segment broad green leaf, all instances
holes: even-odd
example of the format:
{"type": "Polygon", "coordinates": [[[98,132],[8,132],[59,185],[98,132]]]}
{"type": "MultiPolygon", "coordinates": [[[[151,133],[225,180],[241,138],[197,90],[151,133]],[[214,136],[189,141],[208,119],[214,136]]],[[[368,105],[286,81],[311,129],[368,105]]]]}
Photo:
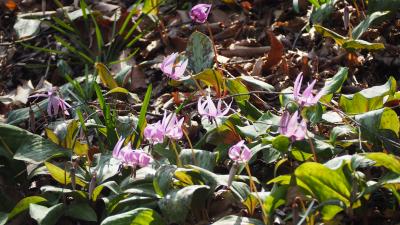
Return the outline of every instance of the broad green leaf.
{"type": "Polygon", "coordinates": [[[371,153],[366,153],[363,155],[367,158],[372,160],[376,162],[377,163],[373,165],[375,166],[382,166],[394,172],[395,173],[400,174],[400,158],[394,155],[380,152],[375,152],[371,153]]]}
{"type": "Polygon", "coordinates": [[[44,198],[39,196],[28,196],[30,197],[26,197],[18,202],[11,212],[8,215],[8,220],[10,220],[16,216],[17,215],[23,212],[28,209],[30,204],[34,204],[47,201],[48,200],[44,198]]]}
{"type": "Polygon", "coordinates": [[[248,101],[250,98],[249,92],[246,86],[237,79],[235,78],[233,79],[226,79],[226,85],[228,90],[231,95],[238,95],[233,98],[237,101],[248,101]]]}
{"type": "Polygon", "coordinates": [[[385,48],[384,44],[380,43],[372,43],[362,40],[349,40],[344,43],[343,44],[342,46],[344,49],[352,51],[365,49],[368,50],[378,50],[383,49],[385,48]]]}
{"type": "Polygon", "coordinates": [[[17,160],[20,160],[35,164],[38,164],[53,157],[60,156],[64,156],[68,157],[71,155],[70,152],[60,147],[48,140],[43,138],[39,135],[33,134],[23,129],[19,128],[15,126],[4,124],[0,124],[0,154],[8,158],[13,158],[17,160]]]}
{"type": "Polygon", "coordinates": [[[120,162],[116,159],[112,157],[111,153],[109,154],[102,153],[100,154],[96,154],[94,155],[95,159],[94,161],[95,163],[95,167],[92,167],[92,170],[97,172],[97,180],[101,183],[119,173],[120,162]]]}
{"type": "Polygon", "coordinates": [[[152,209],[144,208],[138,208],[133,210],[123,213],[110,216],[101,222],[101,225],[128,225],[126,224],[135,225],[142,225],[146,224],[153,225],[165,225],[165,223],[162,218],[157,212],[152,209]]]}
{"type": "MultiPolygon", "coordinates": [[[[339,200],[343,202],[346,206],[350,206],[351,185],[343,173],[340,169],[336,170],[332,170],[321,164],[313,162],[306,162],[301,165],[295,170],[295,174],[296,178],[305,184],[311,190],[311,194],[318,199],[321,203],[326,201],[333,200],[339,200]]],[[[324,220],[330,220],[339,212],[343,210],[341,207],[334,205],[325,205],[322,209],[322,215],[324,220]]]]}
{"type": "Polygon", "coordinates": [[[283,185],[277,186],[275,185],[265,200],[263,204],[264,209],[270,216],[274,213],[275,209],[282,205],[284,205],[286,202],[286,196],[288,189],[289,186],[287,185],[283,185]]]}
{"type": "Polygon", "coordinates": [[[250,86],[257,89],[261,89],[267,91],[271,91],[271,92],[275,90],[275,88],[271,85],[265,82],[254,78],[255,77],[249,76],[243,76],[245,75],[238,77],[240,79],[245,82],[250,86]]]}
{"type": "Polygon", "coordinates": [[[355,128],[352,127],[348,125],[344,125],[340,126],[337,126],[332,129],[330,133],[330,141],[334,146],[338,138],[342,137],[343,138],[356,134],[355,128]]]}
{"type": "Polygon", "coordinates": [[[110,181],[103,183],[97,186],[93,191],[91,198],[94,201],[96,201],[99,195],[105,187],[107,188],[115,194],[117,194],[121,193],[121,190],[118,184],[114,181],[110,181]]]}
{"type": "Polygon", "coordinates": [[[156,172],[153,182],[154,188],[157,194],[158,194],[162,196],[166,195],[171,189],[172,187],[172,179],[174,175],[175,170],[177,169],[176,166],[170,165],[162,165],[156,172]]]}
{"type": "MultiPolygon", "coordinates": [[[[61,184],[67,185],[67,184],[71,183],[71,181],[70,172],[66,172],[66,171],[48,162],[45,162],[45,165],[48,170],[50,174],[53,178],[54,179],[61,184]]],[[[76,180],[76,184],[82,186],[80,187],[84,187],[86,186],[85,182],[78,177],[76,177],[75,180],[76,180]]]]}
{"type": "Polygon", "coordinates": [[[118,87],[118,85],[111,74],[111,73],[105,65],[101,63],[95,63],[95,67],[102,83],[107,87],[112,90],[113,89],[118,87]]]}
{"type": "Polygon", "coordinates": [[[224,83],[225,78],[222,73],[218,70],[210,69],[205,69],[205,70],[193,76],[193,78],[202,82],[206,85],[209,86],[213,87],[217,92],[217,93],[221,94],[224,89],[225,91],[225,81],[224,83]]]}
{"type": "MultiPolygon", "coordinates": [[[[335,9],[334,5],[335,5],[336,0],[331,0],[326,3],[321,5],[321,7],[316,7],[313,11],[310,16],[310,19],[313,24],[321,24],[330,18],[331,14],[333,13],[335,9]]],[[[315,2],[317,1],[313,0],[311,1],[315,1],[315,2]]]]}
{"type": "Polygon", "coordinates": [[[269,112],[266,112],[256,121],[251,124],[253,125],[248,125],[243,127],[239,126],[236,126],[241,133],[247,137],[254,138],[256,138],[262,135],[267,134],[267,132],[271,127],[279,125],[280,117],[277,116],[269,112]]]}
{"type": "Polygon", "coordinates": [[[71,204],[65,209],[64,214],[66,216],[76,219],[84,221],[97,222],[97,217],[96,213],[92,207],[89,204],[85,203],[78,203],[76,204],[71,204]]]}
{"type": "Polygon", "coordinates": [[[49,208],[39,205],[35,204],[31,204],[29,208],[30,215],[33,219],[37,221],[39,225],[55,225],[60,217],[62,216],[64,208],[64,204],[63,203],[59,203],[59,204],[53,206],[49,208]]]}
{"type": "Polygon", "coordinates": [[[280,135],[276,137],[272,140],[272,147],[277,150],[283,153],[285,153],[289,151],[290,139],[288,137],[281,135],[280,135]]]}
{"type": "Polygon", "coordinates": [[[352,31],[352,38],[355,39],[359,39],[366,30],[372,25],[375,20],[379,18],[388,14],[388,11],[384,12],[383,12],[377,11],[379,12],[375,12],[369,15],[355,27],[352,31]]]}
{"type": "Polygon", "coordinates": [[[382,130],[390,130],[398,137],[399,134],[400,124],[398,117],[395,111],[389,108],[383,108],[376,110],[372,111],[362,114],[355,116],[355,120],[361,124],[361,132],[362,136],[374,143],[379,142],[378,135],[382,135],[382,130]]]}
{"type": "Polygon", "coordinates": [[[204,34],[197,31],[195,31],[190,36],[188,41],[186,51],[186,55],[188,58],[188,66],[193,72],[195,74],[199,73],[206,69],[212,69],[214,62],[214,49],[213,44],[210,38],[204,34]]]}
{"type": "Polygon", "coordinates": [[[183,165],[189,164],[196,165],[205,169],[212,171],[216,165],[217,153],[203,150],[193,149],[182,149],[179,156],[183,165]]]}
{"type": "Polygon", "coordinates": [[[202,185],[204,184],[204,180],[202,178],[200,174],[200,171],[198,171],[190,169],[182,168],[178,168],[174,173],[174,179],[178,180],[176,181],[174,181],[174,187],[180,186],[178,187],[184,187],[194,185],[202,185]]]}
{"type": "Polygon", "coordinates": [[[170,192],[162,199],[158,203],[162,213],[169,223],[174,223],[183,224],[186,220],[189,210],[194,210],[198,208],[204,209],[207,198],[209,191],[209,186],[203,185],[194,185],[186,187],[179,190],[175,190],[170,192]]]}
{"type": "Polygon", "coordinates": [[[340,35],[326,28],[321,26],[322,25],[314,25],[314,27],[318,33],[319,33],[325,37],[329,37],[333,39],[337,44],[341,46],[348,40],[347,38],[340,35]]]}
{"type": "Polygon", "coordinates": [[[321,97],[320,101],[327,103],[332,99],[333,94],[338,92],[340,91],[343,84],[347,79],[348,73],[348,68],[346,67],[341,67],[337,73],[331,78],[327,79],[324,86],[321,90],[322,93],[324,93],[322,99],[321,97]]]}
{"type": "Polygon", "coordinates": [[[374,86],[370,88],[365,89],[357,93],[348,95],[343,95],[340,97],[339,104],[343,111],[350,114],[358,114],[382,108],[388,96],[392,96],[395,94],[397,86],[396,81],[393,77],[390,77],[388,81],[384,84],[379,86],[374,86]]]}
{"type": "Polygon", "coordinates": [[[234,215],[228,215],[230,216],[226,216],[220,219],[214,223],[211,224],[216,225],[263,225],[265,224],[261,221],[257,219],[245,217],[242,217],[234,215]]]}

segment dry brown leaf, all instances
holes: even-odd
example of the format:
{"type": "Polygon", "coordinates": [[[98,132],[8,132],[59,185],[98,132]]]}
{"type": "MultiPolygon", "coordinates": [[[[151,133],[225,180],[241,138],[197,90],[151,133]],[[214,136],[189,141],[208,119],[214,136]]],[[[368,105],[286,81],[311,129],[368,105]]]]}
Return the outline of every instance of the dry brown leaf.
{"type": "Polygon", "coordinates": [[[264,70],[268,70],[277,65],[281,62],[284,52],[284,48],[283,44],[279,41],[273,33],[272,31],[267,31],[270,41],[271,49],[268,53],[266,62],[264,63],[263,68],[264,70]]]}

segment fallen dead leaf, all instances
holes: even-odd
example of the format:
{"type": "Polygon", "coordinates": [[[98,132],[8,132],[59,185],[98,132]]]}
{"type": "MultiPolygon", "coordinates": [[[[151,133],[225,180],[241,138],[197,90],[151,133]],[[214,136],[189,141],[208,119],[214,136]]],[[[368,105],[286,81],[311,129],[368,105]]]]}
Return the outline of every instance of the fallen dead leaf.
{"type": "Polygon", "coordinates": [[[263,66],[264,71],[265,70],[269,70],[273,67],[280,63],[282,59],[282,57],[284,53],[284,48],[283,44],[279,41],[273,33],[273,32],[269,30],[267,33],[269,37],[271,48],[269,52],[268,51],[267,59],[263,66]]]}

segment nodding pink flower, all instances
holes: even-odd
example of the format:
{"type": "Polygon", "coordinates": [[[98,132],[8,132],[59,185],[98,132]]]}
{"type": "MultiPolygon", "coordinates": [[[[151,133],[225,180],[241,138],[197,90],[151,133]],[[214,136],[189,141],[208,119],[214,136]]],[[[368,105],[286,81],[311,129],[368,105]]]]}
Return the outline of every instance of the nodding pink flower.
{"type": "Polygon", "coordinates": [[[299,140],[303,140],[305,137],[307,131],[307,127],[306,122],[303,118],[299,124],[298,110],[292,115],[291,116],[289,112],[285,111],[282,116],[280,122],[279,132],[283,135],[289,138],[293,141],[299,140]]]}
{"type": "Polygon", "coordinates": [[[164,128],[165,134],[168,138],[176,140],[181,139],[183,135],[182,129],[182,125],[184,121],[184,118],[181,118],[179,121],[175,113],[172,113],[167,116],[166,112],[165,111],[163,119],[161,123],[162,127],[164,128]]]}
{"type": "Polygon", "coordinates": [[[220,99],[217,104],[217,106],[214,104],[210,96],[207,96],[205,101],[203,103],[203,97],[199,98],[198,103],[198,112],[202,117],[206,117],[211,121],[223,116],[225,116],[229,111],[232,103],[228,106],[226,106],[225,110],[222,110],[222,100],[220,99]]]}
{"type": "Polygon", "coordinates": [[[229,150],[228,154],[231,159],[236,162],[240,163],[244,163],[248,161],[251,157],[251,151],[244,143],[245,141],[243,140],[241,141],[240,141],[236,144],[232,146],[229,150]]]}
{"type": "Polygon", "coordinates": [[[160,68],[166,76],[174,80],[179,80],[183,75],[185,71],[188,64],[188,59],[181,60],[178,54],[179,53],[172,53],[172,54],[166,57],[163,61],[160,67],[160,68]]]}
{"type": "Polygon", "coordinates": [[[125,166],[129,166],[133,168],[136,168],[137,166],[141,167],[145,167],[146,166],[150,163],[151,159],[150,155],[149,155],[143,151],[139,150],[133,150],[130,143],[124,147],[122,147],[123,144],[125,140],[124,138],[120,138],[116,144],[113,150],[112,154],[114,158],[118,160],[125,166]]]}
{"type": "Polygon", "coordinates": [[[127,152],[125,155],[125,160],[128,166],[135,167],[139,166],[140,167],[144,167],[148,166],[151,160],[151,159],[150,155],[145,152],[141,150],[134,150],[127,152]]]}
{"type": "Polygon", "coordinates": [[[302,84],[303,76],[301,72],[297,77],[294,84],[293,95],[295,101],[302,106],[311,106],[317,103],[324,93],[321,91],[317,94],[314,96],[312,92],[314,86],[316,82],[316,80],[315,80],[310,84],[308,84],[307,88],[304,90],[302,94],[300,94],[300,90],[302,84]]]}
{"type": "Polygon", "coordinates": [[[156,122],[158,123],[148,124],[144,130],[144,136],[150,143],[154,144],[163,143],[164,139],[164,133],[165,133],[161,123],[161,121],[156,122]]]}
{"type": "Polygon", "coordinates": [[[148,124],[144,130],[144,137],[150,142],[154,144],[161,143],[163,143],[165,137],[176,140],[181,139],[183,135],[182,129],[182,125],[184,121],[184,118],[180,119],[179,121],[174,112],[168,115],[167,116],[166,111],[162,120],[152,124],[148,124]]]}
{"type": "Polygon", "coordinates": [[[67,110],[67,109],[72,107],[64,100],[58,96],[55,90],[56,89],[52,89],[47,91],[47,94],[36,94],[29,97],[47,97],[48,99],[47,112],[49,116],[57,116],[60,108],[64,115],[69,115],[69,113],[67,110]]]}
{"type": "Polygon", "coordinates": [[[189,14],[191,19],[195,22],[200,23],[205,23],[211,10],[211,4],[196,4],[191,10],[189,14]]]}

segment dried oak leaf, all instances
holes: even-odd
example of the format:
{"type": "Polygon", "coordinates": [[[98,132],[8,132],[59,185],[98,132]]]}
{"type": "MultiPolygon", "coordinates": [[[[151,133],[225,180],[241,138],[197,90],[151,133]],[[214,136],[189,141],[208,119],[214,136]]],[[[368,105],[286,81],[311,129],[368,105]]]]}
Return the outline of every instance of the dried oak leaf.
{"type": "Polygon", "coordinates": [[[269,36],[271,48],[267,55],[267,59],[264,64],[263,67],[264,70],[268,70],[277,65],[281,62],[284,52],[284,48],[283,44],[279,41],[273,33],[272,31],[267,31],[268,36],[269,36]]]}

